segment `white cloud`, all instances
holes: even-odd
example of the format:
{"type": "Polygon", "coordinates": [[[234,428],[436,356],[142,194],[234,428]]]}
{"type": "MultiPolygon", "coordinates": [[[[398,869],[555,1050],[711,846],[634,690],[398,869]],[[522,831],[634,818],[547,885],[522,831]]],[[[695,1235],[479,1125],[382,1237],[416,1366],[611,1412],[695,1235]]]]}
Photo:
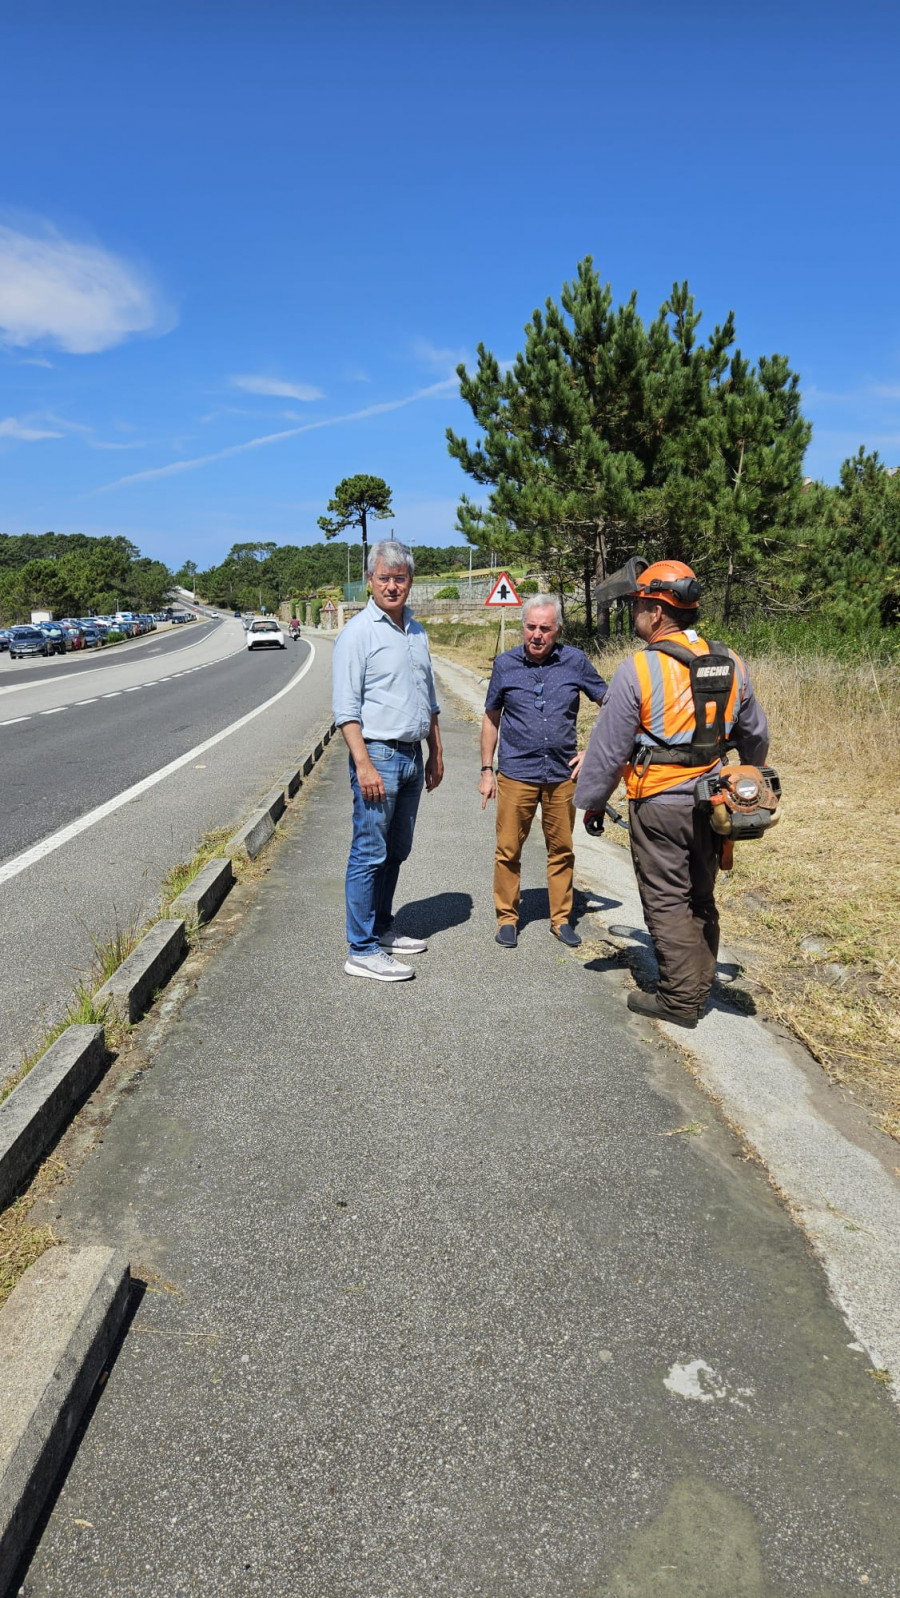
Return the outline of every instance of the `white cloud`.
{"type": "Polygon", "coordinates": [[[0,437],[8,437],[23,441],[37,441],[47,439],[58,439],[64,435],[59,432],[32,425],[13,417],[9,417],[4,420],[0,420],[0,437]]]}
{"type": "Polygon", "coordinates": [[[456,377],[436,383],[397,400],[381,402],[350,413],[343,414],[257,437],[212,453],[131,474],[99,487],[95,492],[104,492],[135,483],[164,478],[207,465],[252,450],[299,436],[312,431],[353,422],[394,411],[421,400],[450,393],[458,388],[456,377]]]}
{"type": "Polygon", "coordinates": [[[448,374],[456,371],[456,367],[461,363],[472,365],[472,358],[469,352],[463,347],[457,349],[437,347],[427,340],[418,337],[413,344],[413,353],[416,358],[435,369],[448,374]]]}
{"type": "MultiPolygon", "coordinates": [[[[67,419],[47,411],[44,418],[52,425],[81,437],[88,447],[101,450],[119,450],[145,447],[146,441],[135,440],[121,441],[108,441],[98,438],[92,426],[67,419]]],[[[57,433],[49,436],[63,436],[57,433]]]]}
{"type": "Polygon", "coordinates": [[[18,348],[46,341],[72,354],[96,353],[114,346],[134,333],[166,333],[174,324],[174,316],[150,281],[132,265],[99,246],[68,240],[48,226],[29,234],[0,224],[0,340],[18,348]]]}
{"type": "Polygon", "coordinates": [[[314,401],[325,397],[323,391],[311,385],[301,382],[291,382],[263,376],[247,375],[231,377],[231,381],[234,386],[248,393],[283,398],[291,398],[302,401],[314,401]]]}

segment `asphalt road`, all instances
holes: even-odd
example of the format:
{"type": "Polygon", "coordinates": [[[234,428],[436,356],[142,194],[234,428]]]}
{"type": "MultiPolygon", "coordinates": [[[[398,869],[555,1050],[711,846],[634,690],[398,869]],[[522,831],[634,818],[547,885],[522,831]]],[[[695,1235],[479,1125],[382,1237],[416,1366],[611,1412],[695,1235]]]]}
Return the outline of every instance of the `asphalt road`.
{"type": "Polygon", "coordinates": [[[152,658],[155,669],[161,659],[173,667],[173,676],[149,675],[146,681],[117,687],[120,672],[103,671],[101,680],[77,678],[77,698],[30,714],[24,704],[15,705],[20,718],[0,728],[4,757],[0,766],[0,812],[4,819],[0,861],[11,858],[41,838],[144,777],[237,719],[284,686],[309,656],[310,645],[301,641],[282,650],[240,651],[224,660],[182,662],[169,651],[152,658]]]}
{"type": "Polygon", "coordinates": [[[91,666],[92,675],[36,671],[35,681],[0,692],[0,798],[0,925],[4,951],[0,985],[0,1075],[14,1068],[64,1011],[76,983],[91,971],[95,948],[120,931],[140,926],[158,910],[162,880],[173,864],[190,856],[208,828],[238,825],[330,717],[330,643],[317,641],[247,654],[241,624],[230,619],[208,628],[198,623],[176,630],[160,652],[119,649],[91,666]],[[234,728],[221,741],[73,837],[66,832],[135,783],[227,728],[234,728]],[[267,706],[243,727],[233,725],[260,706],[267,706]]]}
{"type": "MultiPolygon", "coordinates": [[[[343,875],[350,832],[346,762],[336,745],[238,932],[213,960],[79,1175],[41,1213],[65,1239],[121,1244],[150,1282],[49,1517],[24,1582],[32,1598],[432,1598],[835,1598],[900,1591],[897,1415],[828,1295],[822,1271],[766,1181],[657,1029],[626,1012],[618,966],[566,953],[549,935],[540,834],[526,846],[521,945],[512,953],[496,946],[490,891],[493,836],[477,795],[477,726],[444,714],[448,779],[423,805],[413,855],[401,874],[398,929],[430,938],[413,982],[380,986],[343,976],[343,875]]],[[[582,894],[575,908],[589,936],[593,912],[582,894]]]]}

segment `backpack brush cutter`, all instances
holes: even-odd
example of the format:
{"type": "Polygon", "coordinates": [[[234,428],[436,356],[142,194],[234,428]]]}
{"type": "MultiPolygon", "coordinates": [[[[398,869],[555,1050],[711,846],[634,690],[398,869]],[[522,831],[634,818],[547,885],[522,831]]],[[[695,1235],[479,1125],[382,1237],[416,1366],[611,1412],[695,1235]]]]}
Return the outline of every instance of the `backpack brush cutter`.
{"type": "Polygon", "coordinates": [[[779,819],[776,812],[781,796],[781,784],[776,770],[767,766],[732,765],[723,767],[718,774],[698,779],[695,789],[695,806],[708,816],[712,830],[721,838],[720,864],[724,871],[731,870],[733,863],[733,846],[736,841],[750,841],[758,838],[779,819]]]}

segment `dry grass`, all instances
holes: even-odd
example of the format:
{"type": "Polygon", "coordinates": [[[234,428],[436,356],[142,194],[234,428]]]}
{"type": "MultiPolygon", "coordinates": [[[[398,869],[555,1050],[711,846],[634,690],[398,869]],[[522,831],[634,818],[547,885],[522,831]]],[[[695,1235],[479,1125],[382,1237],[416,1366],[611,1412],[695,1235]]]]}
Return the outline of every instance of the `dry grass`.
{"type": "Polygon", "coordinates": [[[33,1226],[28,1218],[33,1203],[44,1195],[65,1175],[65,1164],[57,1158],[52,1157],[44,1162],[27,1193],[14,1200],[0,1215],[0,1307],[4,1303],[20,1278],[31,1264],[58,1241],[49,1225],[33,1226]]]}
{"type": "MultiPolygon", "coordinates": [[[[852,667],[828,657],[772,654],[751,661],[754,685],[771,723],[771,760],[783,780],[784,798],[779,825],[760,843],[738,846],[734,873],[719,879],[724,941],[739,949],[748,973],[764,997],[764,1009],[792,1029],[834,1080],[846,1083],[875,1107],[884,1129],[900,1140],[900,895],[897,890],[900,832],[893,753],[900,745],[900,670],[867,662],[852,667]],[[802,943],[812,937],[822,940],[822,953],[805,953],[802,943]]],[[[488,676],[498,630],[444,623],[429,628],[436,650],[488,676]]],[[[607,679],[632,649],[626,645],[605,651],[596,664],[607,679]]],[[[584,704],[579,719],[579,742],[586,742],[596,711],[584,704]]],[[[606,832],[616,842],[627,841],[619,828],[606,832]]],[[[507,646],[520,640],[509,628],[507,646]]]]}
{"type": "Polygon", "coordinates": [[[725,938],[743,947],[748,970],[766,994],[769,1008],[791,1027],[835,1079],[848,1082],[878,1105],[884,1128],[900,1138],[900,897],[897,893],[900,823],[894,791],[894,764],[888,753],[897,747],[900,728],[900,674],[896,668],[848,667],[823,656],[797,659],[771,655],[753,664],[754,683],[769,717],[772,736],[771,760],[781,775],[785,793],[782,821],[766,840],[736,849],[736,867],[720,893],[725,938]],[[805,953],[800,944],[810,936],[823,940],[823,953],[805,953]]]}
{"type": "Polygon", "coordinates": [[[207,831],[190,860],[178,863],[167,872],[163,880],[161,914],[165,916],[174,901],[190,884],[209,861],[218,857],[234,829],[228,825],[207,831]]]}

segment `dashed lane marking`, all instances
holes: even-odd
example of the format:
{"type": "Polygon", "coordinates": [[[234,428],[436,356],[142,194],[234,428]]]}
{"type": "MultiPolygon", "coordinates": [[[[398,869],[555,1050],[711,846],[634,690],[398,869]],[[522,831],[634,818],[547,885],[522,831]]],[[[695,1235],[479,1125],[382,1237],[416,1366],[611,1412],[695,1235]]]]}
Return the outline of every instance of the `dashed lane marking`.
{"type": "MultiPolygon", "coordinates": [[[[47,715],[56,714],[69,709],[97,703],[103,700],[118,697],[125,693],[140,691],[166,683],[212,666],[221,664],[234,656],[225,656],[217,659],[201,663],[166,677],[155,679],[121,690],[111,691],[102,695],[95,696],[39,712],[2,721],[0,727],[5,727],[29,721],[33,715],[47,715]]],[[[244,652],[240,650],[232,653],[236,654],[244,652]]]]}
{"type": "Polygon", "coordinates": [[[274,695],[230,725],[140,781],[0,866],[0,885],[12,879],[125,805],[143,794],[248,724],[291,692],[311,668],[316,655],[315,647],[310,640],[308,658],[287,684],[274,695]]]}

